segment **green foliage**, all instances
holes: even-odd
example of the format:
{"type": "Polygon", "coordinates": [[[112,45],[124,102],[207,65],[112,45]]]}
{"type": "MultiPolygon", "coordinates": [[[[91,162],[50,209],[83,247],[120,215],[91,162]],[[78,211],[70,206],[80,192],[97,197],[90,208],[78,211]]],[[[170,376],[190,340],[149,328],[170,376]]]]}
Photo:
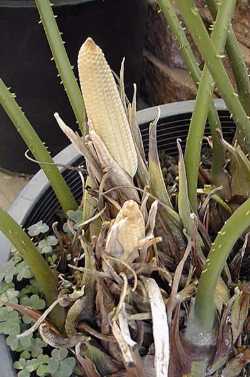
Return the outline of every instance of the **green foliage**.
{"type": "Polygon", "coordinates": [[[199,282],[197,294],[195,302],[195,308],[194,313],[195,317],[194,321],[199,329],[203,329],[205,331],[211,331],[214,322],[215,314],[215,299],[214,301],[216,286],[219,278],[229,256],[235,243],[240,237],[250,226],[250,199],[248,199],[239,207],[225,223],[221,230],[219,231],[211,248],[199,282]]]}
{"type": "Polygon", "coordinates": [[[32,374],[32,372],[35,372],[37,376],[48,376],[49,374],[48,366],[49,356],[47,355],[40,354],[37,358],[31,359],[20,358],[17,362],[14,363],[14,367],[19,370],[20,370],[17,375],[19,377],[30,377],[32,374]]]}
{"type": "Polygon", "coordinates": [[[30,377],[34,371],[37,376],[69,377],[71,376],[75,367],[76,362],[74,357],[68,357],[68,351],[65,349],[56,349],[51,352],[51,357],[44,354],[40,354],[36,357],[31,359],[27,359],[28,353],[22,353],[20,359],[14,363],[14,367],[19,370],[18,377],[30,377]]]}
{"type": "MultiPolygon", "coordinates": [[[[202,72],[200,69],[194,53],[185,32],[185,28],[182,27],[182,25],[177,16],[173,2],[170,0],[157,0],[158,3],[163,13],[167,23],[175,37],[179,47],[181,55],[184,61],[188,71],[190,75],[197,87],[198,87],[201,79],[202,72]]],[[[215,180],[216,180],[225,162],[225,157],[222,151],[221,144],[217,133],[217,129],[221,129],[220,119],[214,104],[212,100],[209,105],[208,117],[213,143],[212,171],[213,176],[215,180]]]]}
{"type": "MultiPolygon", "coordinates": [[[[232,25],[230,25],[227,37],[226,50],[230,59],[231,64],[236,82],[240,100],[247,114],[250,115],[250,82],[248,74],[248,69],[244,59],[243,53],[240,45],[235,35],[232,25]]],[[[214,0],[207,0],[206,2],[213,17],[216,17],[217,8],[219,4],[214,0]]]]}
{"type": "MultiPolygon", "coordinates": [[[[57,277],[32,241],[29,237],[23,230],[12,218],[8,213],[0,209],[0,229],[9,239],[20,254],[25,262],[29,267],[38,283],[39,287],[45,296],[48,303],[49,304],[53,303],[58,297],[57,284],[57,277]]],[[[59,328],[63,325],[64,317],[64,310],[59,305],[55,307],[50,316],[55,325],[59,328]]],[[[19,279],[22,279],[27,274],[27,270],[23,264],[19,266],[18,275],[19,279]]]]}
{"type": "Polygon", "coordinates": [[[7,303],[7,302],[12,303],[18,303],[18,300],[19,292],[15,290],[15,286],[14,283],[10,283],[2,282],[0,284],[0,307],[7,303]]]}
{"type": "Polygon", "coordinates": [[[9,261],[5,273],[2,271],[0,287],[0,333],[5,335],[7,344],[11,350],[18,354],[18,360],[14,363],[14,367],[18,370],[17,377],[31,377],[35,371],[37,376],[43,377],[52,375],[56,377],[67,377],[71,376],[76,363],[74,357],[69,357],[67,349],[55,349],[50,354],[46,344],[36,333],[23,337],[17,339],[17,335],[24,331],[32,321],[29,316],[21,315],[16,311],[11,308],[4,306],[5,303],[10,303],[19,304],[33,308],[33,309],[42,311],[46,306],[45,300],[41,296],[36,281],[33,279],[27,278],[27,274],[23,274],[27,266],[20,256],[14,254],[9,261]],[[15,288],[15,284],[8,280],[18,279],[19,274],[21,274],[21,280],[29,279],[29,283],[18,292],[15,288]]]}
{"type": "Polygon", "coordinates": [[[42,240],[38,243],[38,247],[41,252],[41,254],[47,254],[52,253],[53,249],[53,246],[56,246],[58,243],[58,241],[56,237],[52,235],[51,235],[42,240]]]}
{"type": "Polygon", "coordinates": [[[23,261],[16,265],[17,277],[17,281],[20,281],[24,279],[30,279],[33,275],[29,266],[23,261]]]}
{"type": "MultiPolygon", "coordinates": [[[[40,311],[46,307],[46,305],[45,301],[36,294],[32,294],[34,295],[28,296],[26,295],[22,297],[20,297],[20,304],[25,305],[23,306],[28,306],[40,311]]],[[[29,316],[23,315],[22,319],[24,323],[28,324],[32,322],[31,318],[29,316]]]]}
{"type": "Polygon", "coordinates": [[[78,209],[74,211],[72,210],[68,211],[67,213],[67,217],[71,220],[76,224],[80,223],[81,221],[82,223],[82,215],[83,217],[81,209],[78,209]]]}
{"type": "MultiPolygon", "coordinates": [[[[39,355],[43,353],[44,348],[48,346],[44,343],[40,337],[36,337],[35,335],[29,335],[24,337],[18,338],[17,338],[16,334],[14,335],[9,334],[7,338],[7,343],[13,352],[14,351],[20,353],[20,357],[23,358],[25,355],[25,359],[38,357],[39,355]]],[[[19,323],[22,328],[23,324],[21,319],[19,323]]]]}
{"type": "MultiPolygon", "coordinates": [[[[16,258],[11,258],[10,260],[0,267],[0,281],[4,281],[7,283],[13,282],[12,281],[16,273],[16,265],[17,263],[16,258]]],[[[21,258],[17,257],[19,261],[21,258]]]]}
{"type": "Polygon", "coordinates": [[[20,333],[20,321],[18,313],[7,307],[1,307],[0,310],[0,332],[1,334],[10,335],[16,335],[20,333]]]}
{"type": "MultiPolygon", "coordinates": [[[[212,78],[206,65],[204,66],[197,94],[196,101],[189,129],[185,152],[185,161],[186,165],[189,199],[193,210],[197,211],[197,191],[198,177],[200,162],[202,141],[210,103],[212,99],[214,88],[214,83],[212,78]]],[[[228,26],[230,22],[235,8],[236,0],[227,1],[227,0],[221,3],[211,35],[211,40],[214,44],[217,54],[223,54],[227,35],[228,26]]],[[[222,146],[220,153],[224,154],[222,146]]]]}
{"type": "Polygon", "coordinates": [[[24,296],[34,294],[41,294],[39,288],[35,279],[30,279],[29,281],[29,285],[27,285],[20,290],[19,293],[19,297],[22,298],[24,296]]]}
{"type": "Polygon", "coordinates": [[[230,112],[232,113],[234,120],[239,132],[238,136],[242,147],[249,152],[250,150],[250,121],[241,103],[228,75],[227,74],[222,61],[224,55],[217,54],[214,44],[211,40],[194,1],[190,0],[183,1],[181,0],[176,0],[176,3],[193,38],[220,92],[230,112]]]}
{"type": "MultiPolygon", "coordinates": [[[[220,280],[222,271],[226,264],[226,260],[236,241],[250,225],[250,199],[240,206],[227,221],[215,239],[200,277],[204,261],[202,246],[209,247],[211,235],[209,227],[212,221],[206,221],[210,214],[218,215],[219,211],[212,213],[209,207],[209,196],[203,191],[200,203],[205,213],[203,217],[192,213],[196,208],[196,201],[198,174],[200,159],[199,155],[205,121],[210,105],[210,118],[218,129],[218,124],[214,110],[210,104],[213,90],[213,79],[217,81],[217,85],[226,98],[242,132],[245,132],[246,144],[250,145],[249,121],[226,76],[221,61],[227,30],[235,0],[224,0],[218,13],[216,23],[210,39],[193,0],[182,1],[176,0],[179,6],[206,63],[202,77],[196,62],[190,54],[189,44],[182,48],[193,71],[193,75],[201,78],[193,120],[190,127],[194,132],[189,145],[190,151],[189,159],[184,161],[179,141],[178,214],[175,210],[172,198],[176,195],[176,191],[168,193],[160,166],[156,140],[156,122],[150,129],[149,162],[150,190],[165,207],[176,214],[175,219],[182,222],[184,231],[180,228],[181,238],[186,234],[190,240],[190,249],[185,250],[190,254],[190,258],[181,261],[182,254],[177,256],[181,243],[174,244],[170,237],[166,240],[156,236],[158,223],[163,227],[164,223],[157,220],[148,209],[150,196],[145,189],[145,185],[140,185],[140,179],[135,182],[145,194],[144,208],[145,222],[143,230],[147,236],[147,241],[154,242],[141,251],[146,255],[140,255],[147,264],[146,274],[153,270],[161,276],[165,267],[175,269],[171,295],[168,304],[172,304],[171,313],[176,307],[176,325],[178,326],[178,315],[183,315],[187,339],[193,348],[195,358],[196,346],[206,346],[203,359],[194,362],[191,355],[191,376],[206,375],[207,360],[210,356],[210,346],[214,346],[214,342],[217,330],[214,324],[217,302],[218,316],[218,323],[222,326],[220,315],[224,315],[224,309],[230,301],[230,292],[224,281],[220,280]],[[192,286],[198,277],[200,279],[196,296],[191,311],[191,316],[187,320],[185,303],[185,313],[178,313],[179,305],[185,301],[189,303],[194,294],[193,286],[185,299],[181,300],[181,295],[178,291],[179,280],[183,286],[187,280],[186,290],[190,289],[189,282],[192,286]],[[167,247],[163,252],[155,247],[157,242],[164,242],[167,247]],[[189,269],[183,266],[186,261],[190,270],[181,282],[182,274],[189,269]],[[161,266],[158,272],[155,268],[155,262],[161,266]],[[189,184],[193,177],[192,190],[189,184]],[[205,43],[207,51],[203,50],[205,43]],[[217,64],[217,71],[213,68],[217,64]]],[[[103,216],[105,227],[99,237],[93,238],[94,243],[87,243],[82,232],[82,250],[78,249],[79,244],[74,229],[79,229],[79,224],[84,220],[82,210],[67,211],[69,221],[64,229],[68,234],[60,240],[49,233],[49,227],[41,221],[28,228],[28,233],[33,238],[34,244],[9,216],[0,210],[0,228],[10,238],[21,255],[15,254],[0,272],[0,332],[7,336],[7,343],[19,356],[14,365],[18,372],[18,377],[44,376],[71,377],[76,365],[76,359],[70,355],[68,350],[63,348],[51,350],[35,333],[18,339],[17,335],[27,329],[31,319],[21,315],[4,303],[15,303],[42,311],[46,306],[42,291],[50,304],[58,295],[57,288],[59,281],[51,271],[51,266],[57,267],[57,253],[62,245],[61,241],[67,245],[68,240],[73,239],[72,255],[67,251],[71,248],[63,245],[58,272],[67,271],[66,260],[80,260],[83,253],[85,273],[81,274],[82,268],[69,268],[70,272],[60,275],[60,289],[67,292],[73,301],[80,285],[85,288],[84,303],[84,315],[89,311],[89,319],[94,318],[94,306],[96,302],[95,295],[106,304],[105,284],[98,286],[95,281],[99,266],[93,254],[98,250],[100,260],[104,249],[109,225],[112,224],[112,203],[117,211],[121,205],[119,195],[109,198],[108,216],[103,216]],[[22,290],[16,291],[16,282],[21,282],[22,290]],[[32,278],[33,273],[40,285],[38,286],[32,278]],[[28,279],[31,285],[26,285],[28,279]]],[[[61,43],[51,9],[47,0],[36,0],[45,30],[60,71],[60,62],[65,52],[58,43],[61,43]]],[[[246,297],[236,300],[232,309],[233,335],[235,342],[242,333],[249,307],[249,292],[246,297]]],[[[248,193],[248,183],[249,162],[243,152],[235,149],[232,153],[231,166],[238,164],[236,182],[240,186],[235,191],[235,197],[239,192],[240,188],[248,193]],[[246,182],[246,188],[240,183],[240,177],[246,182]]],[[[112,374],[104,371],[109,363],[109,355],[92,345],[87,344],[84,353],[103,375],[112,374]]],[[[54,324],[59,318],[59,326],[64,324],[64,310],[60,306],[58,313],[54,313],[54,324]]],[[[117,273],[118,280],[122,275],[118,275],[116,270],[117,266],[112,264],[112,280],[117,273]]],[[[128,299],[124,293],[124,307],[129,302],[132,307],[134,298],[128,299]]],[[[100,192],[106,188],[106,182],[100,181],[100,192]]],[[[118,298],[109,296],[106,301],[118,302],[118,298]]],[[[127,287],[126,291],[130,291],[131,279],[127,279],[127,287]]],[[[106,197],[99,195],[100,203],[105,203],[106,197]]],[[[110,269],[106,269],[102,275],[105,280],[110,269]]],[[[104,311],[97,307],[98,315],[102,316],[104,311]]],[[[218,165],[224,169],[223,157],[218,165]]],[[[165,235],[169,236],[169,227],[165,227],[165,235]]],[[[134,270],[129,265],[128,271],[123,276],[134,270]]],[[[186,42],[181,34],[176,31],[182,41],[186,42]]],[[[175,22],[174,31],[180,27],[175,22]]],[[[92,195],[90,191],[85,191],[85,195],[92,195]]],[[[76,112],[81,117],[79,106],[76,112]]],[[[66,334],[70,335],[65,325],[66,334]]],[[[220,351],[219,342],[216,348],[220,351]]],[[[204,181],[210,181],[206,176],[204,181]]],[[[70,309],[77,307],[73,304],[70,309]]],[[[231,181],[233,187],[233,173],[231,181]]],[[[140,304],[137,299],[138,309],[140,304]]]]}
{"type": "Polygon", "coordinates": [[[76,361],[74,357],[68,357],[68,350],[62,348],[60,349],[55,349],[52,351],[50,360],[48,362],[48,369],[50,374],[56,377],[69,377],[71,376],[73,371],[76,364],[76,361]]]}
{"type": "MultiPolygon", "coordinates": [[[[195,0],[177,0],[173,2],[166,0],[157,0],[178,43],[188,69],[192,76],[199,85],[195,109],[190,127],[185,154],[185,165],[180,155],[179,164],[179,182],[178,205],[180,217],[189,234],[195,229],[190,219],[191,210],[197,210],[197,185],[201,161],[200,152],[206,119],[211,117],[211,107],[210,103],[214,92],[214,82],[232,115],[237,127],[236,142],[234,146],[227,144],[217,132],[217,142],[216,153],[222,156],[226,149],[230,164],[223,163],[223,159],[209,171],[213,177],[212,182],[224,188],[219,194],[223,202],[229,209],[227,215],[223,214],[224,218],[232,214],[218,233],[218,227],[213,227],[213,222],[220,213],[217,207],[209,208],[209,197],[206,198],[206,210],[210,217],[208,221],[200,216],[198,220],[198,228],[202,235],[200,219],[207,228],[209,236],[213,239],[213,228],[216,235],[200,277],[194,306],[190,312],[185,334],[187,340],[194,348],[202,346],[208,347],[216,342],[216,353],[220,353],[220,349],[218,329],[223,327],[221,310],[217,317],[220,322],[215,324],[216,304],[222,292],[218,291],[222,272],[225,268],[225,276],[230,276],[226,261],[236,242],[250,227],[250,199],[241,204],[244,199],[249,198],[249,170],[250,132],[249,103],[250,83],[245,63],[231,25],[231,18],[236,2],[235,0],[226,0],[222,1],[206,0],[215,21],[208,30],[202,19],[200,9],[195,0]],[[204,61],[204,70],[201,76],[191,48],[187,40],[187,34],[178,19],[178,12],[183,20],[204,61]],[[224,48],[225,42],[238,91],[236,92],[224,66],[224,48]]],[[[191,376],[206,375],[206,368],[208,360],[204,359],[192,364],[191,376]]],[[[246,311],[238,333],[242,335],[243,326],[249,307],[249,297],[245,302],[246,311]]],[[[209,181],[210,177],[202,177],[204,165],[200,171],[201,181],[209,181]]],[[[203,207],[203,197],[198,202],[203,207]]],[[[200,250],[196,247],[196,253],[200,250]]],[[[235,337],[239,337],[237,331],[235,337]]]]}
{"type": "Polygon", "coordinates": [[[20,302],[22,305],[29,306],[35,309],[39,310],[44,309],[46,305],[44,300],[39,297],[40,296],[33,294],[35,295],[29,296],[25,296],[21,298],[20,302]]]}
{"type": "Polygon", "coordinates": [[[45,224],[42,220],[32,225],[27,229],[29,235],[32,237],[39,236],[37,235],[43,234],[47,232],[48,232],[49,228],[47,224],[45,224]]]}
{"type": "Polygon", "coordinates": [[[29,267],[23,260],[20,255],[16,254],[8,261],[8,262],[0,267],[0,281],[4,281],[7,283],[9,283],[13,281],[14,277],[16,277],[17,281],[20,281],[24,279],[28,279],[32,278],[33,275],[29,267]]]}

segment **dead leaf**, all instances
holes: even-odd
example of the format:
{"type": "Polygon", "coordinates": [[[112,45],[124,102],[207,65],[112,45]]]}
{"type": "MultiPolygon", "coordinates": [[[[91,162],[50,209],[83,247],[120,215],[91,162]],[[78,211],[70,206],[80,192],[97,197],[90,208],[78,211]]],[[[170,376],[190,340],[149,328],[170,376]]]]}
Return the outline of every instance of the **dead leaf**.
{"type": "Polygon", "coordinates": [[[235,300],[232,307],[231,320],[232,324],[233,342],[234,344],[242,332],[243,330],[244,324],[247,318],[249,309],[250,301],[250,293],[249,291],[241,290],[240,292],[239,290],[235,300]]]}
{"type": "Polygon", "coordinates": [[[223,138],[222,140],[223,144],[230,155],[230,162],[231,184],[231,193],[232,197],[237,196],[242,196],[246,198],[250,196],[250,162],[238,144],[236,144],[233,146],[227,142],[223,138]]]}
{"type": "Polygon", "coordinates": [[[238,377],[244,367],[249,363],[250,363],[250,348],[248,348],[244,351],[239,353],[227,363],[226,367],[224,368],[222,372],[222,376],[229,377],[238,377]]]}
{"type": "Polygon", "coordinates": [[[227,304],[230,298],[229,290],[223,279],[220,277],[216,285],[214,301],[215,301],[216,307],[219,313],[221,313],[223,306],[227,304]]]}
{"type": "Polygon", "coordinates": [[[170,348],[169,331],[167,314],[165,305],[162,296],[160,289],[154,279],[150,278],[144,278],[145,285],[149,298],[151,308],[152,316],[153,331],[155,351],[155,360],[154,362],[156,377],[167,377],[168,373],[170,353],[170,348]]]}
{"type": "Polygon", "coordinates": [[[219,331],[216,344],[216,351],[213,360],[212,364],[209,368],[209,375],[214,373],[224,366],[227,361],[232,350],[232,335],[230,319],[230,313],[233,302],[233,297],[228,304],[224,309],[224,311],[220,323],[219,331]]]}
{"type": "Polygon", "coordinates": [[[192,360],[186,352],[181,339],[180,334],[179,326],[180,312],[180,304],[178,303],[176,308],[174,314],[171,324],[170,331],[170,355],[169,372],[169,376],[174,377],[182,377],[189,374],[191,370],[191,364],[192,360]]]}

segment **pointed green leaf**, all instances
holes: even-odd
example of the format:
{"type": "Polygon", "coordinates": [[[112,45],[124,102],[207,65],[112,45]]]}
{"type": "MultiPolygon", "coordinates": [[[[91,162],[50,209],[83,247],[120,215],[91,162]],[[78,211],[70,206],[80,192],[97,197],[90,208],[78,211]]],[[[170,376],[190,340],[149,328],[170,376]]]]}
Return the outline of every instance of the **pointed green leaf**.
{"type": "Polygon", "coordinates": [[[194,225],[194,217],[193,219],[188,193],[188,189],[186,173],[185,165],[182,151],[181,147],[180,140],[177,140],[177,144],[179,155],[178,169],[179,175],[179,183],[178,204],[178,208],[180,217],[182,221],[183,225],[187,232],[190,237],[192,237],[193,233],[194,225]]]}

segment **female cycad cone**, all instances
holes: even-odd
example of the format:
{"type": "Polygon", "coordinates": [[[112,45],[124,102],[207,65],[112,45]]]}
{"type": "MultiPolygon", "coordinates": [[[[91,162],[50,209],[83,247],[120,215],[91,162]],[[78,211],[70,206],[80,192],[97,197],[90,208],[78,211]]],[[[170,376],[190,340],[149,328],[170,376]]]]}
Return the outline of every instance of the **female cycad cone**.
{"type": "Polygon", "coordinates": [[[87,115],[96,132],[101,138],[112,156],[123,169],[132,177],[135,175],[137,168],[137,156],[128,120],[120,97],[119,92],[110,68],[101,49],[95,43],[91,38],[88,38],[82,46],[79,53],[78,61],[78,65],[81,88],[83,94],[87,115]]]}

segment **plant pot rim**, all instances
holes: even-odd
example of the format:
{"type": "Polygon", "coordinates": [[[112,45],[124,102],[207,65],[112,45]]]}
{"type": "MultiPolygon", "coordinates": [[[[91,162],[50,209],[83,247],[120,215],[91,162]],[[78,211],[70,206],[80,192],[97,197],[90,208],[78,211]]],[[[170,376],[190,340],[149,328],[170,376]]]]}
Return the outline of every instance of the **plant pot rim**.
{"type": "MultiPolygon", "coordinates": [[[[36,7],[34,0],[0,0],[0,9],[1,7],[10,8],[32,8],[36,7]]],[[[52,0],[53,5],[56,6],[63,6],[68,5],[66,6],[74,5],[78,5],[84,3],[96,1],[97,0],[52,0]]]]}
{"type": "MultiPolygon", "coordinates": [[[[17,197],[7,212],[20,224],[24,224],[34,208],[34,204],[39,201],[49,186],[48,180],[41,169],[27,184],[18,195],[17,197]]],[[[161,118],[165,118],[173,116],[180,115],[187,113],[193,113],[195,102],[193,99],[188,101],[184,101],[172,103],[144,109],[137,112],[137,119],[139,124],[145,124],[155,119],[159,107],[161,114],[161,118]]],[[[5,341],[4,336],[0,336],[0,358],[1,372],[4,372],[4,377],[16,377],[16,373],[13,369],[10,353],[5,341]],[[2,369],[4,365],[5,370],[2,369]]],[[[72,144],[71,144],[54,157],[54,161],[59,164],[70,165],[77,161],[80,155],[74,148],[72,144]]],[[[0,247],[1,251],[0,256],[0,264],[4,263],[9,259],[10,244],[8,240],[0,234],[0,247]]],[[[217,110],[226,111],[227,108],[223,100],[217,98],[214,102],[217,110]]],[[[60,168],[61,171],[65,169],[60,168]]]]}

